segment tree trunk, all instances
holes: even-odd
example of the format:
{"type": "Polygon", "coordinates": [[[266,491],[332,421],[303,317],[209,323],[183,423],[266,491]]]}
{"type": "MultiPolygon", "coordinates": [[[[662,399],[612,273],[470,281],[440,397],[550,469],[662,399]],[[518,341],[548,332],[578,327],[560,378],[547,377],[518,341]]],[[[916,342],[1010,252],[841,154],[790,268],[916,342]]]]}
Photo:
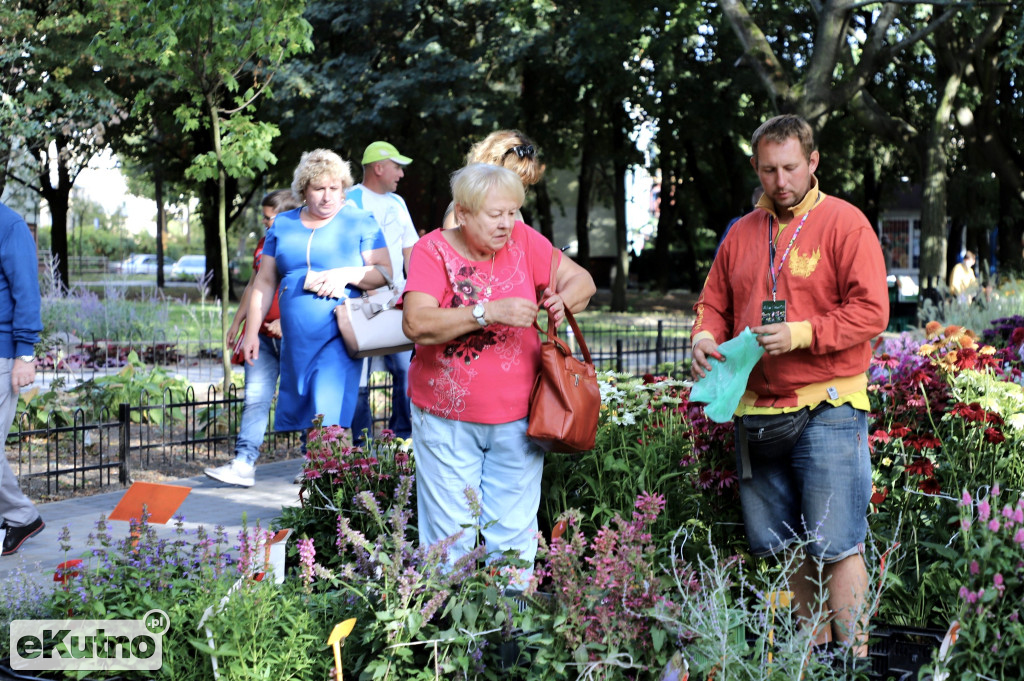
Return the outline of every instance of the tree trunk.
{"type": "Polygon", "coordinates": [[[580,165],[578,185],[576,219],[576,233],[578,244],[577,262],[582,267],[589,270],[591,266],[589,231],[589,211],[595,168],[593,145],[589,129],[582,139],[582,151],[580,165]]]}
{"type": "Polygon", "coordinates": [[[962,79],[959,72],[950,72],[945,81],[941,96],[934,113],[927,139],[925,154],[926,159],[923,188],[921,234],[921,254],[919,275],[922,289],[928,295],[935,296],[938,289],[944,288],[946,277],[947,224],[946,211],[947,158],[945,148],[948,138],[948,127],[952,116],[954,99],[962,79]]]}
{"type": "Polygon", "coordinates": [[[63,292],[68,290],[70,282],[69,273],[68,222],[69,199],[72,186],[72,182],[65,158],[66,143],[62,135],[57,135],[54,140],[56,148],[57,168],[57,185],[53,186],[50,180],[48,150],[44,148],[40,152],[40,194],[47,202],[50,209],[52,222],[51,235],[51,253],[58,259],[57,270],[59,281],[55,282],[63,292]]]}
{"type": "Polygon", "coordinates": [[[675,239],[677,220],[677,212],[675,202],[671,200],[670,192],[673,180],[678,174],[674,164],[674,156],[669,156],[668,163],[661,166],[662,178],[659,199],[659,213],[654,248],[655,281],[658,289],[663,293],[667,292],[671,286],[670,274],[674,264],[670,260],[670,248],[675,239]]]}
{"type": "Polygon", "coordinates": [[[1015,206],[1018,200],[1017,188],[1012,184],[999,179],[999,217],[998,230],[999,270],[1002,275],[1009,275],[1020,276],[1024,271],[1024,231],[1020,222],[1014,218],[1015,206]]]}
{"type": "MultiPolygon", "coordinates": [[[[218,108],[212,98],[207,96],[207,108],[211,124],[211,135],[218,168],[217,185],[217,242],[219,253],[218,265],[214,268],[220,270],[219,285],[211,290],[219,291],[222,312],[221,321],[221,338],[226,339],[229,325],[228,303],[229,299],[227,268],[227,249],[226,222],[227,204],[226,191],[227,177],[222,158],[218,108]]],[[[223,387],[224,396],[228,394],[231,383],[231,353],[227,342],[222,343],[223,387]]],[[[208,258],[206,269],[210,270],[210,262],[208,258]]],[[[214,279],[218,278],[215,274],[214,279]]]]}
{"type": "Polygon", "coordinates": [[[166,227],[166,212],[163,197],[163,173],[161,164],[159,160],[154,170],[154,190],[157,213],[156,234],[156,250],[157,266],[156,281],[158,289],[163,289],[165,285],[164,269],[164,238],[166,227]]]}
{"type": "MultiPolygon", "coordinates": [[[[554,244],[553,217],[551,207],[551,200],[548,191],[546,181],[543,180],[533,187],[535,194],[537,214],[536,218],[539,225],[539,231],[554,244]]],[[[562,247],[567,244],[555,244],[558,247],[562,247]]]]}
{"type": "Polygon", "coordinates": [[[615,236],[616,258],[615,278],[612,284],[610,311],[615,312],[624,312],[627,308],[627,295],[629,271],[629,258],[628,233],[626,219],[626,192],[627,152],[626,145],[628,141],[625,116],[621,106],[615,107],[613,103],[614,114],[611,129],[612,140],[614,181],[613,186],[613,202],[615,221],[615,236]]]}

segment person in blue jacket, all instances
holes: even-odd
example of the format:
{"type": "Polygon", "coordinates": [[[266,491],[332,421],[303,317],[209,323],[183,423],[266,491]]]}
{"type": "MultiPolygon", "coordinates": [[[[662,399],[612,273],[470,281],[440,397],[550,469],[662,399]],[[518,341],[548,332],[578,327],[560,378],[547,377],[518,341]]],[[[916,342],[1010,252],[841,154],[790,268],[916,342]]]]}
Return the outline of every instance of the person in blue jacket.
{"type": "Polygon", "coordinates": [[[20,390],[36,381],[34,347],[39,340],[42,329],[40,295],[35,241],[25,221],[14,211],[0,202],[0,449],[4,450],[0,462],[0,528],[5,529],[2,552],[3,557],[16,553],[25,541],[42,531],[46,525],[31,500],[21,491],[18,481],[8,462],[4,446],[15,416],[20,390]]]}

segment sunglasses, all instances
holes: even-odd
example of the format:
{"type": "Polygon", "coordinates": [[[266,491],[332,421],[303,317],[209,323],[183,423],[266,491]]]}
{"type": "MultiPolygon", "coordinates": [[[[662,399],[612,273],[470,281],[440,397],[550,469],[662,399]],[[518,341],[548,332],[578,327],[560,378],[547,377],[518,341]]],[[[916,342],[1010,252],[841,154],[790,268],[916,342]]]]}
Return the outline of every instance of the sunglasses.
{"type": "Polygon", "coordinates": [[[527,158],[531,158],[535,155],[536,151],[533,145],[518,145],[508,149],[504,154],[503,157],[508,155],[514,152],[520,159],[527,158]]]}

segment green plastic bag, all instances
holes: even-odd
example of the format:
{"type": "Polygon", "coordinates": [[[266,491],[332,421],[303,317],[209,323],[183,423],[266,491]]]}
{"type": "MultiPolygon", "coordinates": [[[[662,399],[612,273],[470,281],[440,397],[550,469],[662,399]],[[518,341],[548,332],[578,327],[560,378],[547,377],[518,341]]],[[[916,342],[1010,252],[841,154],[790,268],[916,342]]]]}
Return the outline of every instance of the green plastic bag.
{"type": "Polygon", "coordinates": [[[747,381],[751,370],[764,353],[764,349],[757,342],[755,334],[747,327],[736,337],[719,345],[718,350],[726,361],[709,358],[712,368],[705,377],[693,385],[690,397],[691,401],[707,403],[704,409],[707,417],[716,422],[723,423],[731,420],[746,388],[747,381]]]}

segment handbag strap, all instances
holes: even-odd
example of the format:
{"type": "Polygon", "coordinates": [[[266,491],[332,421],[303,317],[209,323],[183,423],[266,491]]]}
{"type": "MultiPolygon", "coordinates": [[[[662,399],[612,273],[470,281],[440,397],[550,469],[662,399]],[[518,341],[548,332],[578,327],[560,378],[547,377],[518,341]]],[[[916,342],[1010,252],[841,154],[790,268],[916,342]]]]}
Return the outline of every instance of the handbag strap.
{"type": "MultiPolygon", "coordinates": [[[[584,338],[571,311],[566,304],[564,311],[567,320],[584,357],[584,361],[588,364],[594,365],[592,359],[584,338]]],[[[546,332],[548,341],[558,343],[564,345],[564,342],[555,335],[555,326],[551,312],[548,309],[548,322],[546,332]]],[[[549,279],[549,286],[554,288],[555,276],[558,262],[556,249],[552,248],[551,263],[551,269],[549,279]]],[[[534,326],[538,331],[543,331],[535,319],[534,326]]],[[[539,295],[543,291],[538,291],[539,295]]]]}
{"type": "Polygon", "coordinates": [[[389,273],[387,269],[380,265],[372,265],[383,277],[385,280],[387,288],[394,290],[395,286],[393,278],[389,273]]]}

